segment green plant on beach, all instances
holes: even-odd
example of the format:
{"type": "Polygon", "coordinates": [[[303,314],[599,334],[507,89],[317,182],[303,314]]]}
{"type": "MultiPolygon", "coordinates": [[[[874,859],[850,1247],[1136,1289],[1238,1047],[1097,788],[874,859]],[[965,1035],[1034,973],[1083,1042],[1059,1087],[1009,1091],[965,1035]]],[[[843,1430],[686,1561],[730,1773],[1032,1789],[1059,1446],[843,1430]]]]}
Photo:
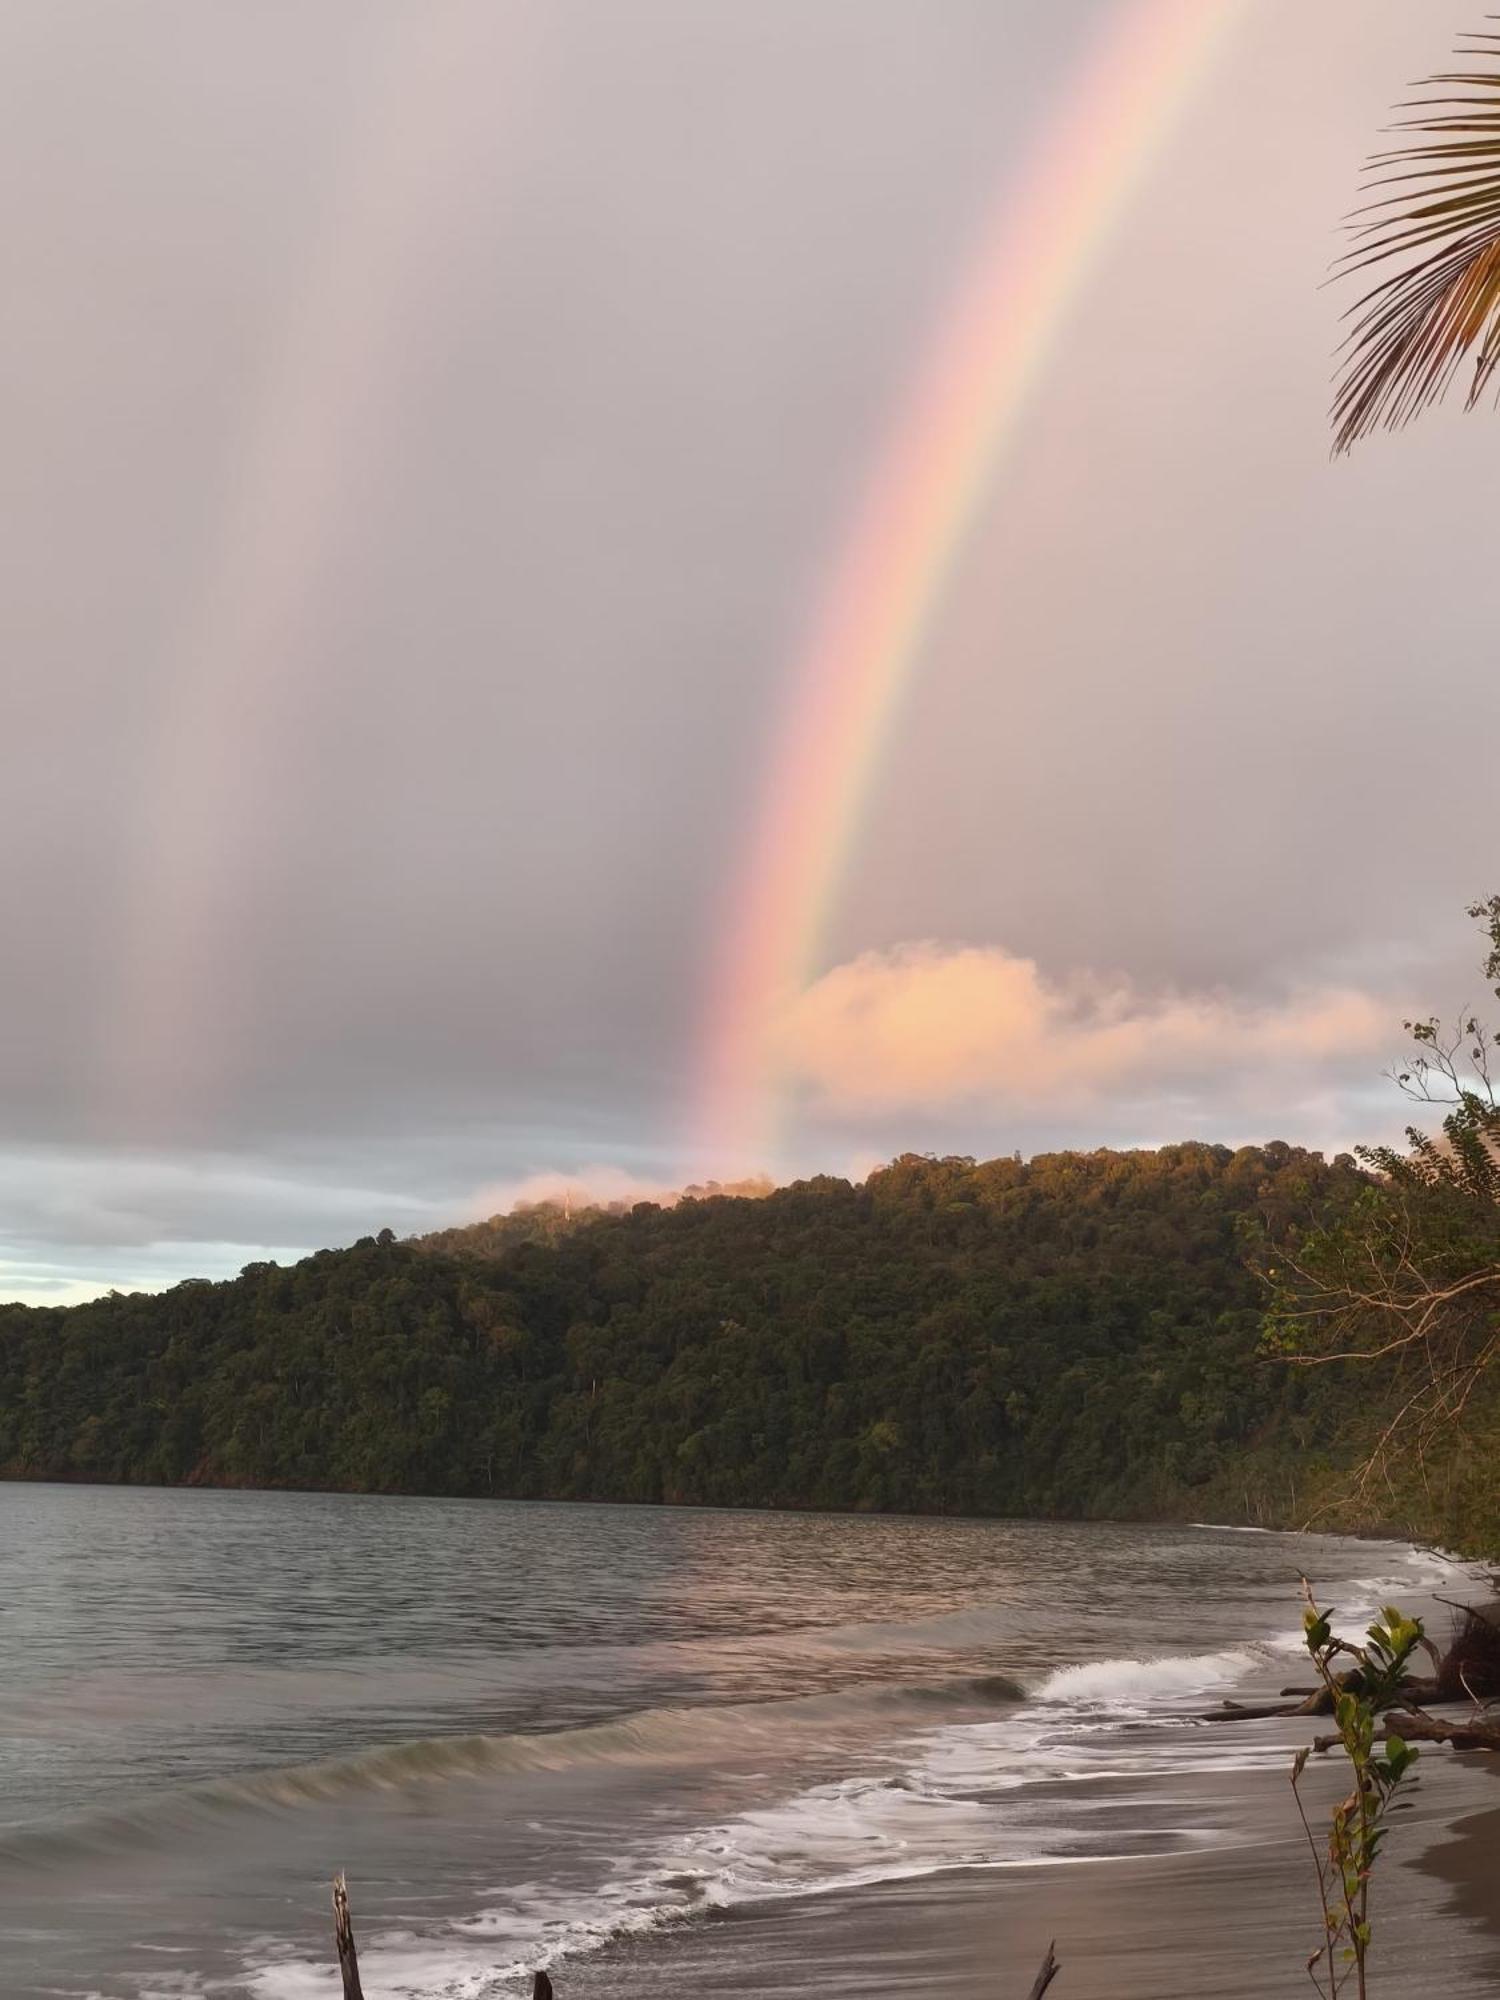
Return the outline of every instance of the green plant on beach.
{"type": "Polygon", "coordinates": [[[1396,1607],[1385,1606],[1361,1646],[1335,1636],[1330,1613],[1321,1612],[1305,1582],[1304,1640],[1317,1673],[1332,1702],[1337,1739],[1352,1773],[1352,1790],[1334,1807],[1325,1846],[1320,1848],[1301,1798],[1301,1782],[1311,1747],[1297,1751],[1290,1781],[1316,1869],[1325,1940],[1308,1960],[1308,1973],[1317,1991],[1329,2000],[1352,1990],[1361,2000],[1367,1995],[1367,1961],[1372,1934],[1370,1898],[1372,1876],[1386,1833],[1390,1809],[1420,1753],[1395,1732],[1386,1728],[1377,1748],[1380,1714],[1403,1699],[1402,1688],[1412,1656],[1426,1642],[1421,1620],[1406,1618],[1396,1607]]]}

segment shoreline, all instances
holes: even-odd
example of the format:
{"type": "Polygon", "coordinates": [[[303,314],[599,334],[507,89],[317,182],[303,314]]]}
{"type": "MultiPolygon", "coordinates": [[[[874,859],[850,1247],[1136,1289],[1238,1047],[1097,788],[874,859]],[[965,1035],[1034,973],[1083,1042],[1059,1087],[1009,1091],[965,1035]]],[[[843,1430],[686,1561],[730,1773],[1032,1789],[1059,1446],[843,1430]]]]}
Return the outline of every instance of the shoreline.
{"type": "Polygon", "coordinates": [[[69,1477],[52,1470],[36,1473],[0,1467],[0,1487],[119,1492],[283,1495],[294,1498],[398,1501],[493,1506],[624,1509],[652,1513],[930,1523],[1044,1523],[1052,1525],[1176,1529],[1255,1535],[1321,1536],[1344,1541],[1428,1549],[1457,1564],[1482,1562],[1484,1557],[1438,1547],[1406,1525],[1377,1524],[1343,1525],[1294,1520],[1257,1521],[1207,1520],[1188,1514],[988,1513],[959,1510],[846,1507],[770,1499],[756,1504],[628,1497],[522,1494],[338,1485],[307,1485],[222,1478],[193,1478],[177,1481],[105,1480],[92,1473],[69,1477]]]}
{"type": "MultiPolygon", "coordinates": [[[[1244,1802],[1255,1828],[1246,1843],[1150,1856],[1116,1856],[993,1866],[957,1866],[918,1876],[717,1911],[552,1967],[559,2000],[633,2000],[654,1989],[719,2000],[865,2000],[870,1993],[917,1993],[937,2000],[1021,2000],[1054,1940],[1060,1969],[1052,1992],[1061,2000],[1275,2000],[1307,1990],[1306,1959],[1319,1942],[1319,1920],[1310,1860],[1285,1779],[1267,1771],[1244,1802]]],[[[1492,1993],[1500,1973],[1500,1888],[1493,1863],[1500,1832],[1499,1770],[1449,1754],[1427,1774],[1428,1792],[1392,1839],[1375,1906],[1376,1946],[1371,1979],[1382,2000],[1463,2000],[1492,1993]]]]}
{"type": "MultiPolygon", "coordinates": [[[[928,2000],[993,2000],[1026,1993],[1050,1942],[1057,1946],[1059,2000],[1271,2000],[1303,1990],[1322,1934],[1313,1865],[1288,1784],[1292,1757],[1327,1719],[1284,1717],[1212,1725],[1214,1743],[1262,1751],[1261,1765],[1065,1786],[1072,1798],[1118,1829],[1114,1851],[960,1865],[712,1910],[551,1967],[562,2000],[633,2000],[644,1989],[677,1987],[712,2000],[850,2000],[908,1987],[928,2000]],[[1181,1847],[1151,1853],[1143,1830],[1165,1803],[1185,1809],[1181,1847]]],[[[1393,1826],[1375,1891],[1372,1983],[1383,2000],[1473,2000],[1500,1986],[1500,1757],[1423,1745],[1419,1781],[1393,1826]]],[[[1310,1760],[1302,1788],[1316,1837],[1347,1782],[1341,1760],[1332,1754],[1310,1760]]],[[[1434,1628],[1439,1607],[1429,1588],[1413,1593],[1408,1606],[1434,1628]]],[[[1237,1698],[1256,1694],[1258,1674],[1234,1690],[1237,1698]]]]}

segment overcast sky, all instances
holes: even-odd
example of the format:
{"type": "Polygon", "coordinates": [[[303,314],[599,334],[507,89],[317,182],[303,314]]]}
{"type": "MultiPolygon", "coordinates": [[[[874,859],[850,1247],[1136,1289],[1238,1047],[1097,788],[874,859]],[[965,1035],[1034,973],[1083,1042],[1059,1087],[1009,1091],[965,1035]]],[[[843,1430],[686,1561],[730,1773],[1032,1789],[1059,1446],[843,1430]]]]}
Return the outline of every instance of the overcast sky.
{"type": "Polygon", "coordinates": [[[966,255],[1116,0],[256,0],[12,0],[0,13],[0,198],[9,309],[0,319],[7,533],[0,572],[5,981],[0,1067],[0,1295],[60,1300],[483,1212],[539,1176],[657,1186],[706,1172],[854,1170],[902,1148],[972,1151],[1280,1136],[1335,1148],[1403,1122],[1381,1077],[1405,1012],[1475,997],[1466,901],[1500,886],[1494,799],[1479,753],[1500,728],[1488,578],[1500,485],[1500,422],[1446,411],[1331,464],[1325,419],[1339,295],[1319,287],[1386,107],[1475,17],[1448,0],[1255,0],[1090,271],[921,647],[812,971],[776,1029],[788,1104],[772,1159],[702,1159],[687,1144],[703,998],[792,665],[872,458],[966,255]]]}

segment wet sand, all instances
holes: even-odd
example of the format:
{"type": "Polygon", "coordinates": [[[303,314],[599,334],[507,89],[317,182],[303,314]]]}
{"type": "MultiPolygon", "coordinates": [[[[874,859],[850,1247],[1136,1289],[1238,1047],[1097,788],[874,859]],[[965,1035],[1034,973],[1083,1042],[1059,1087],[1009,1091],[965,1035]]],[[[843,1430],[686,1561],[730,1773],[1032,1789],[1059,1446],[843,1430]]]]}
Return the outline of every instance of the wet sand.
{"type": "MultiPolygon", "coordinates": [[[[635,2000],[654,1992],[744,2000],[806,2000],[921,1992],[924,2000],[1025,2000],[1051,1940],[1061,1968],[1048,2000],[1268,2000],[1311,1992],[1306,1961],[1322,1940],[1314,1863],[1288,1781],[1293,1753],[1328,1723],[1286,1717],[1207,1726],[1204,1747],[1228,1753],[1224,1770],[1066,1787],[1072,1805],[1110,1835],[1111,1857],[950,1871],[720,1914],[559,1971],[560,2000],[635,2000]],[[1161,1854],[1160,1845],[1164,1805],[1182,1810],[1179,1851],[1161,1854]]],[[[1421,1753],[1418,1779],[1393,1818],[1372,1905],[1374,1941],[1370,1983],[1374,2000],[1460,2000],[1500,1994],[1500,1758],[1430,1746],[1421,1753]]],[[[1348,1785],[1340,1758],[1312,1757],[1300,1790],[1316,1838],[1348,1785]]],[[[1237,1687],[1236,1700],[1258,1703],[1279,1693],[1275,1674],[1237,1687]]],[[[1435,1637],[1447,1636],[1439,1602],[1414,1599],[1435,1637]]]]}
{"type": "MultiPolygon", "coordinates": [[[[932,2000],[1024,2000],[1051,1938],[1063,1969],[1051,1991],[1055,2000],[1268,2000],[1309,1991],[1305,1961],[1320,1939],[1313,1868],[1284,1773],[1267,1771],[1236,1779],[1232,1810],[1245,1844],[1154,1856],[953,1871],[710,1917],[556,1970],[560,2000],[636,2000],[653,1993],[759,2000],[920,1992],[932,2000]]],[[[1500,1775],[1481,1758],[1434,1751],[1391,1836],[1376,1899],[1372,1987],[1379,2000],[1452,2000],[1500,1991],[1500,1775]]],[[[1339,1770],[1332,1762],[1309,1767],[1308,1814],[1335,1797],[1339,1770]]],[[[1196,1819],[1216,1781],[1205,1776],[1173,1788],[1196,1819]]]]}
{"type": "MultiPolygon", "coordinates": [[[[1496,1990],[1500,1992],[1500,1806],[1491,1806],[1458,1820],[1449,1839],[1432,1847],[1421,1859],[1420,1866],[1449,1892],[1445,1908],[1491,1939],[1491,1977],[1496,1990]]],[[[1452,1760],[1472,1770],[1484,1770],[1483,1760],[1475,1754],[1452,1760]]],[[[1500,1770],[1485,1771],[1492,1795],[1500,1770]]]]}

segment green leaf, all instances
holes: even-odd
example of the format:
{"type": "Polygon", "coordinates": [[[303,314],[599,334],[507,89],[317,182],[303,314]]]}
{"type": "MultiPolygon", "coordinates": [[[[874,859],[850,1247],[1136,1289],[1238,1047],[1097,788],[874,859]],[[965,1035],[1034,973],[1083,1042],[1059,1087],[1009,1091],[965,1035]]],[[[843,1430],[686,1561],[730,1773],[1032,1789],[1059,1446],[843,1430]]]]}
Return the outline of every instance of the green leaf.
{"type": "Polygon", "coordinates": [[[1416,1748],[1392,1730],[1387,1735],[1387,1763],[1393,1783],[1398,1783],[1419,1754],[1416,1748]]]}

